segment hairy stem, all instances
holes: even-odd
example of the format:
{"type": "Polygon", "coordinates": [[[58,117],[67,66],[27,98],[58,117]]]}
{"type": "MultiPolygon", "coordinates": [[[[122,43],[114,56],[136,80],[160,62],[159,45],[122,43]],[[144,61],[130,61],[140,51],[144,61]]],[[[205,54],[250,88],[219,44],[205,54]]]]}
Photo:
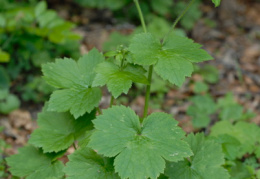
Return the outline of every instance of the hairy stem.
{"type": "Polygon", "coordinates": [[[139,4],[139,0],[134,0],[134,2],[138,11],[140,20],[143,28],[144,32],[147,33],[146,25],[144,20],[143,13],[142,12],[139,4]]]}
{"type": "MultiPolygon", "coordinates": [[[[149,83],[146,87],[145,102],[143,116],[143,118],[141,118],[141,123],[144,117],[145,118],[147,116],[149,104],[150,94],[151,83],[153,70],[153,65],[151,65],[150,67],[149,65],[148,78],[149,83]]],[[[143,15],[143,14],[140,7],[139,2],[138,0],[134,0],[136,7],[138,11],[140,20],[143,28],[144,32],[147,33],[147,30],[143,15]]]]}
{"type": "Polygon", "coordinates": [[[196,0],[191,0],[187,6],[186,7],[177,18],[174,22],[170,30],[166,35],[163,40],[163,42],[164,42],[166,38],[175,28],[178,23],[187,12],[192,5],[195,1],[196,0]]]}

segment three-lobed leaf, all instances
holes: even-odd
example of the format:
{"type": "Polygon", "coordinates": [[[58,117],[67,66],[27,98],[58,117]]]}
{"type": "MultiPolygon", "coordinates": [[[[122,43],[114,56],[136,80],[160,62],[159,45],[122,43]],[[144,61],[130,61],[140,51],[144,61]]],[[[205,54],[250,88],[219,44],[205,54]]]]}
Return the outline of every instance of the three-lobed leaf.
{"type": "Polygon", "coordinates": [[[163,44],[150,33],[142,33],[134,36],[130,45],[129,49],[132,53],[134,57],[134,63],[141,65],[154,65],[155,72],[165,80],[167,80],[173,84],[176,84],[177,86],[181,86],[185,80],[185,77],[190,77],[193,71],[193,63],[201,62],[203,61],[213,59],[205,50],[200,49],[201,45],[194,42],[188,38],[172,34],[165,40],[163,44]]]}
{"type": "Polygon", "coordinates": [[[131,179],[140,178],[147,178],[149,177],[153,179],[158,177],[164,171],[165,165],[165,160],[174,161],[179,161],[184,159],[182,158],[192,155],[192,153],[187,143],[182,140],[185,133],[177,125],[177,121],[173,119],[170,115],[163,113],[154,113],[144,119],[142,126],[139,121],[139,117],[129,108],[122,106],[114,106],[111,108],[103,111],[103,114],[97,117],[93,122],[96,130],[92,135],[89,144],[90,147],[107,157],[116,157],[114,162],[115,170],[121,178],[127,178],[131,179]]]}
{"type": "Polygon", "coordinates": [[[113,165],[113,159],[99,156],[96,152],[89,148],[85,147],[80,149],[79,149],[69,156],[69,161],[64,169],[68,179],[119,179],[119,176],[115,173],[113,165]]]}
{"type": "Polygon", "coordinates": [[[45,81],[54,87],[59,88],[59,90],[54,91],[50,99],[49,103],[48,110],[52,111],[63,112],[69,111],[76,118],[81,116],[87,112],[90,113],[94,108],[98,106],[102,94],[100,88],[92,87],[92,84],[96,74],[94,70],[96,66],[100,63],[104,61],[103,57],[96,49],[92,49],[87,55],[82,56],[76,63],[74,60],[66,58],[64,59],[57,59],[55,63],[48,63],[43,65],[42,69],[45,81]]]}
{"type": "Polygon", "coordinates": [[[225,162],[223,153],[222,152],[221,145],[211,140],[206,140],[203,134],[190,134],[185,140],[187,141],[195,155],[184,161],[174,162],[168,162],[166,167],[165,174],[171,179],[209,179],[207,178],[214,179],[228,179],[229,175],[227,171],[222,166],[225,162]]]}
{"type": "Polygon", "coordinates": [[[92,129],[93,127],[91,120],[95,118],[95,110],[89,114],[87,113],[81,117],[76,120],[72,115],[68,113],[64,113],[50,112],[46,110],[47,106],[43,110],[38,116],[38,123],[39,127],[32,133],[29,142],[34,145],[42,148],[44,152],[57,152],[66,149],[72,145],[74,141],[79,139],[85,135],[86,130],[92,129]]]}
{"type": "Polygon", "coordinates": [[[62,162],[57,160],[56,161],[57,153],[52,153],[44,154],[41,149],[38,149],[30,145],[24,147],[19,149],[17,154],[11,156],[6,159],[7,163],[10,167],[10,169],[9,169],[14,176],[22,177],[26,177],[28,179],[44,179],[53,177],[57,179],[59,179],[63,178],[64,174],[62,170],[64,166],[62,162]]]}
{"type": "Polygon", "coordinates": [[[145,72],[140,66],[129,64],[125,67],[120,68],[120,67],[113,63],[108,61],[107,61],[98,65],[96,69],[97,74],[93,83],[93,86],[102,86],[106,84],[109,90],[116,99],[121,93],[125,93],[126,94],[132,85],[132,82],[142,83],[144,84],[148,84],[148,81],[144,75],[145,72]]]}

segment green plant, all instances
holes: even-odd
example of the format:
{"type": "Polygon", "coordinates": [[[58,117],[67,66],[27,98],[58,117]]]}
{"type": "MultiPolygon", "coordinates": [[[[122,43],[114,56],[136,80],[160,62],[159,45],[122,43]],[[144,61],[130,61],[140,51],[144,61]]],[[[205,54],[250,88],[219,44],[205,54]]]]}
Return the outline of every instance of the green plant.
{"type": "Polygon", "coordinates": [[[5,72],[12,83],[7,87],[13,92],[17,94],[21,94],[19,97],[26,101],[32,100],[36,102],[41,102],[46,100],[51,92],[49,86],[47,90],[39,86],[44,85],[44,81],[39,78],[41,74],[40,69],[41,65],[47,62],[51,62],[54,58],[58,56],[62,57],[66,56],[70,56],[77,59],[79,55],[79,36],[72,31],[75,25],[60,18],[55,11],[47,9],[47,5],[45,1],[42,1],[36,4],[17,3],[10,1],[5,1],[0,10],[0,39],[1,43],[0,58],[1,67],[5,72]],[[34,81],[34,77],[38,77],[38,81],[34,81]]]}
{"type": "MultiPolygon", "coordinates": [[[[48,63],[42,66],[45,81],[57,89],[52,94],[50,99],[38,117],[39,127],[32,134],[28,145],[20,149],[18,154],[12,156],[6,159],[12,174],[19,177],[34,178],[77,178],[128,178],[132,179],[161,178],[178,178],[185,179],[200,178],[225,179],[229,178],[229,172],[222,166],[226,164],[224,143],[217,140],[219,135],[226,134],[231,136],[231,141],[246,143],[248,138],[244,136],[238,140],[233,136],[244,127],[251,132],[249,137],[258,136],[258,126],[240,122],[234,125],[227,120],[219,123],[229,122],[228,126],[217,131],[217,123],[211,137],[206,137],[202,134],[191,134],[185,137],[185,132],[178,126],[178,122],[170,115],[162,112],[158,112],[148,115],[148,108],[153,70],[162,78],[173,84],[181,86],[187,76],[190,76],[193,71],[193,64],[212,59],[212,57],[202,50],[200,45],[185,37],[170,33],[161,41],[147,31],[138,0],[134,0],[140,16],[144,32],[134,36],[129,47],[107,53],[105,58],[101,53],[94,49],[76,61],[69,58],[58,59],[53,63],[48,63]],[[133,82],[141,83],[146,85],[144,112],[142,117],[138,116],[130,107],[112,105],[115,99],[123,93],[127,93],[133,82]],[[111,103],[109,108],[102,110],[98,107],[102,95],[100,87],[106,85],[111,95],[111,103]],[[75,152],[68,156],[69,161],[65,165],[59,160],[70,146],[74,146],[75,152]],[[147,69],[148,77],[145,76],[147,69]]],[[[257,145],[259,137],[252,139],[248,146],[240,146],[241,150],[234,154],[237,158],[242,156],[245,151],[259,155],[257,145]]],[[[247,164],[256,167],[254,160],[248,159],[247,164]]],[[[189,5],[175,23],[173,29],[189,7],[189,5]]],[[[232,172],[232,167],[224,166],[232,172]]]]}
{"type": "MultiPolygon", "coordinates": [[[[2,178],[6,178],[8,175],[7,171],[7,167],[5,159],[6,155],[6,151],[5,150],[10,147],[4,140],[0,138],[0,158],[1,156],[0,161],[0,177],[2,178]]],[[[0,127],[0,132],[1,132],[5,129],[2,127],[0,127]]]]}

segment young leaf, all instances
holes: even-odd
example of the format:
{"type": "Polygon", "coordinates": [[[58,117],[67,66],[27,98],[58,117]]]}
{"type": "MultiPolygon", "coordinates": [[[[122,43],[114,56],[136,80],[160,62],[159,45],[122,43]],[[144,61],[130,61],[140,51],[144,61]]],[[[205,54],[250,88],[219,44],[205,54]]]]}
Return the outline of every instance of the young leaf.
{"type": "Polygon", "coordinates": [[[184,133],[177,125],[177,121],[173,119],[170,115],[163,113],[154,113],[144,119],[143,125],[140,124],[138,116],[129,108],[122,106],[115,106],[109,109],[103,111],[103,115],[98,116],[96,120],[93,121],[96,130],[91,137],[89,144],[89,146],[98,151],[98,153],[102,154],[108,157],[116,157],[114,163],[116,172],[118,172],[120,177],[132,179],[141,178],[150,178],[155,179],[164,171],[165,165],[165,159],[171,161],[178,161],[183,160],[183,158],[192,155],[187,143],[182,140],[184,133]]]}
{"type": "Polygon", "coordinates": [[[217,137],[220,135],[226,134],[231,136],[237,139],[241,144],[238,151],[237,157],[241,157],[245,154],[247,153],[251,154],[252,153],[256,153],[257,155],[257,149],[258,151],[260,146],[256,145],[260,143],[260,129],[257,125],[244,122],[239,122],[234,125],[233,125],[228,121],[222,121],[217,123],[212,127],[211,132],[211,136],[213,136],[217,137]]]}
{"type": "Polygon", "coordinates": [[[215,7],[218,7],[220,5],[221,1],[222,0],[212,0],[212,1],[215,5],[215,7]]]}
{"type": "Polygon", "coordinates": [[[89,148],[81,148],[73,153],[73,154],[69,155],[69,161],[64,169],[64,171],[68,177],[68,179],[115,179],[119,179],[119,176],[115,173],[113,165],[113,160],[108,158],[99,156],[96,152],[89,148]]]}
{"type": "Polygon", "coordinates": [[[141,67],[128,64],[127,66],[122,69],[120,69],[120,67],[116,65],[111,62],[104,62],[100,64],[99,64],[96,69],[97,74],[95,79],[93,83],[93,86],[102,86],[106,84],[107,84],[108,89],[116,99],[121,93],[125,93],[126,94],[131,86],[132,86],[132,82],[142,83],[144,84],[148,84],[148,81],[144,75],[144,71],[141,67]]]}
{"type": "Polygon", "coordinates": [[[203,95],[198,95],[193,97],[192,96],[191,100],[193,103],[193,105],[190,105],[187,110],[187,114],[192,117],[192,123],[194,127],[198,127],[199,128],[208,126],[208,125],[210,122],[210,115],[214,113],[216,110],[216,105],[214,101],[211,96],[207,95],[201,96],[203,95]]]}
{"type": "Polygon", "coordinates": [[[41,149],[38,149],[30,145],[19,149],[18,154],[14,155],[11,156],[6,159],[7,163],[10,167],[10,169],[9,169],[14,176],[22,177],[26,177],[28,179],[45,179],[50,177],[54,177],[57,179],[59,179],[63,178],[64,174],[62,171],[64,166],[63,165],[61,161],[59,161],[55,160],[55,159],[57,155],[56,153],[52,153],[44,154],[41,149]]]}
{"type": "Polygon", "coordinates": [[[94,69],[99,63],[104,61],[103,57],[95,48],[86,55],[82,57],[76,62],[71,59],[66,58],[64,59],[57,59],[55,63],[50,63],[43,65],[42,69],[46,82],[55,87],[62,89],[54,91],[50,98],[48,110],[52,111],[63,112],[69,111],[76,118],[77,118],[87,112],[89,113],[98,105],[101,98],[101,90],[98,88],[92,86],[92,84],[96,74],[95,75],[94,69]]]}
{"type": "Polygon", "coordinates": [[[195,135],[191,133],[185,140],[188,142],[194,154],[195,155],[185,161],[181,161],[177,163],[173,162],[168,162],[166,167],[165,174],[171,179],[197,179],[201,178],[220,179],[228,179],[229,175],[227,171],[221,166],[225,163],[224,156],[222,152],[221,145],[211,140],[206,140],[203,134],[199,134],[195,135]]]}
{"type": "Polygon", "coordinates": [[[213,59],[205,50],[200,49],[201,45],[195,43],[191,40],[185,37],[178,36],[174,34],[171,34],[162,45],[152,34],[148,33],[142,33],[134,36],[131,43],[129,47],[130,52],[132,52],[134,56],[134,63],[142,65],[154,65],[156,73],[161,76],[165,80],[167,80],[176,85],[181,86],[185,79],[185,77],[190,76],[193,71],[193,63],[201,62],[203,61],[213,59]]]}
{"type": "Polygon", "coordinates": [[[42,147],[44,152],[57,152],[66,149],[73,144],[73,142],[81,137],[85,134],[86,130],[89,130],[93,128],[93,126],[90,121],[95,118],[95,110],[89,114],[88,113],[81,117],[75,120],[73,116],[68,113],[64,113],[50,112],[47,111],[47,105],[41,114],[38,115],[38,123],[39,127],[32,133],[29,142],[30,143],[38,147],[42,147]]]}

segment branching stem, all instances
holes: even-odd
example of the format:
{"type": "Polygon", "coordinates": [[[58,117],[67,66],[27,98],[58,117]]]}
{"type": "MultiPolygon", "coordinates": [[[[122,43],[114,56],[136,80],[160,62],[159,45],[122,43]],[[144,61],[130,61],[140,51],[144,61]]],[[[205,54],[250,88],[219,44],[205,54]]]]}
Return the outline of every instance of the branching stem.
{"type": "MultiPolygon", "coordinates": [[[[149,84],[146,86],[145,103],[144,107],[143,118],[141,118],[141,123],[143,119],[147,116],[149,104],[150,96],[150,92],[151,84],[153,69],[153,65],[152,65],[150,66],[149,67],[148,76],[148,80],[149,84]]],[[[139,14],[140,19],[144,32],[147,33],[147,30],[143,15],[143,14],[140,7],[139,2],[138,0],[134,0],[135,4],[139,14]]]]}
{"type": "Polygon", "coordinates": [[[178,23],[187,12],[192,5],[195,1],[196,0],[191,0],[184,10],[182,12],[177,18],[174,22],[170,30],[166,35],[163,40],[163,42],[164,42],[166,38],[175,28],[178,23]]]}

